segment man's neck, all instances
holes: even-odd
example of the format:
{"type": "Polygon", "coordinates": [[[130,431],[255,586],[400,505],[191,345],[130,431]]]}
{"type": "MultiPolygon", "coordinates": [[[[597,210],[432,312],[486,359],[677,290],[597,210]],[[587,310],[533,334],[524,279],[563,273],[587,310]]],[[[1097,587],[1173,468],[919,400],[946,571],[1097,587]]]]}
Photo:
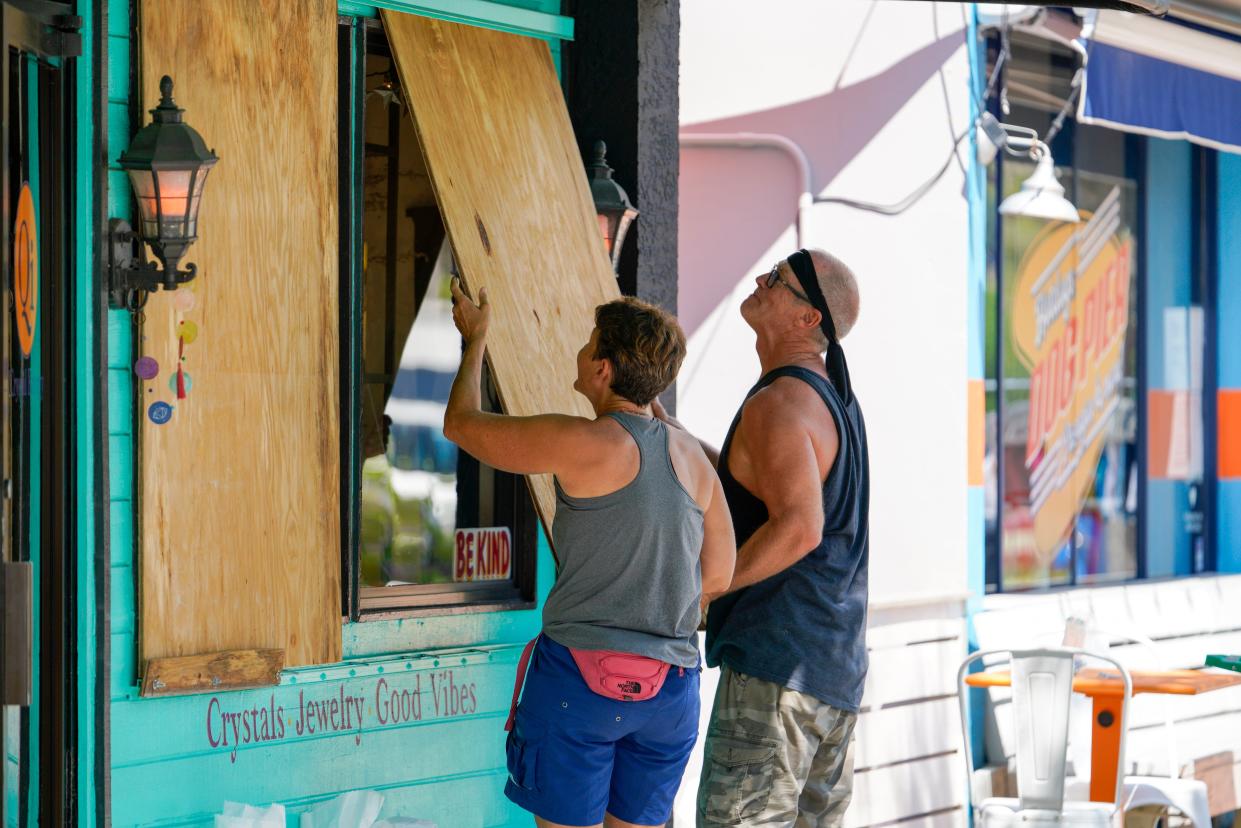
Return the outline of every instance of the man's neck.
{"type": "Polygon", "coordinates": [[[822,354],[813,342],[792,340],[786,338],[773,340],[760,335],[756,343],[756,349],[760,360],[761,370],[764,375],[777,368],[785,366],[800,366],[826,377],[826,373],[822,354]]]}

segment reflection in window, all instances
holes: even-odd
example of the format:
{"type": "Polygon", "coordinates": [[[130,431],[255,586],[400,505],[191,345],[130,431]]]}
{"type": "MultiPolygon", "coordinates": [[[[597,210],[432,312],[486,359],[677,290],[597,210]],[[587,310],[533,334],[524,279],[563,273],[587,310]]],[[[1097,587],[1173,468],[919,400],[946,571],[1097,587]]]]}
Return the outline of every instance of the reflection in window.
{"type": "MultiPolygon", "coordinates": [[[[988,396],[987,452],[989,541],[998,560],[1004,590],[1132,578],[1136,575],[1138,480],[1136,386],[1137,351],[1136,276],[1136,183],[1123,177],[1077,170],[1069,175],[1083,222],[1077,226],[1017,217],[1001,218],[1002,254],[998,261],[1002,292],[1003,382],[999,390],[992,379],[988,396]],[[1001,416],[997,424],[997,391],[1002,394],[1001,416]],[[1002,445],[1002,462],[996,457],[997,445],[1002,445]]],[[[1000,198],[1017,190],[1034,167],[1018,161],[1004,164],[1000,198]]]]}
{"type": "MultiPolygon", "coordinates": [[[[380,30],[371,29],[367,41],[362,167],[361,404],[357,443],[362,462],[359,501],[357,580],[362,609],[397,609],[405,607],[521,599],[532,583],[535,522],[524,480],[480,465],[444,437],[442,429],[445,408],[461,352],[461,340],[451,318],[450,282],[454,271],[451,250],[396,70],[380,30]]],[[[499,410],[488,376],[484,373],[484,407],[499,410]]]]}

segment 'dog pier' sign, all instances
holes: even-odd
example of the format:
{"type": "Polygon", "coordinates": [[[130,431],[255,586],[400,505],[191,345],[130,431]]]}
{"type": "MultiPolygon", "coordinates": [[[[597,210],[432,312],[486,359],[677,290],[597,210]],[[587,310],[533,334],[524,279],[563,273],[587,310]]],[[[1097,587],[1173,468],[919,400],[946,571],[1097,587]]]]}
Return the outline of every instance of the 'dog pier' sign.
{"type": "Polygon", "coordinates": [[[1029,415],[1025,462],[1029,475],[1035,546],[1042,555],[1051,556],[1068,536],[1081,504],[1091,488],[1107,430],[1123,394],[1125,344],[1130,314],[1130,237],[1120,229],[1120,188],[1114,188],[1085,226],[1054,224],[1033,240],[1021,264],[1013,303],[1012,334],[1017,357],[1030,372],[1029,415]]]}
{"type": "Polygon", "coordinates": [[[453,581],[460,582],[509,579],[512,573],[512,556],[511,533],[506,527],[456,529],[453,581]]]}

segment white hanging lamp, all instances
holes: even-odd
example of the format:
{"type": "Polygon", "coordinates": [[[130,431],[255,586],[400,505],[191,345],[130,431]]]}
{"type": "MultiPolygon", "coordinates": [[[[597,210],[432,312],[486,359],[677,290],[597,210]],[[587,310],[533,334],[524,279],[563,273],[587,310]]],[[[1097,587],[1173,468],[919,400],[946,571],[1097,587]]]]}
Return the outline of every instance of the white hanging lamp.
{"type": "Polygon", "coordinates": [[[1053,159],[1049,147],[1041,141],[1036,141],[1034,147],[1037,157],[1036,169],[1030,177],[1024,181],[1019,191],[1006,198],[999,206],[999,213],[1003,215],[1020,216],[1073,223],[1081,222],[1076,208],[1064,195],[1064,188],[1056,178],[1053,159]]]}

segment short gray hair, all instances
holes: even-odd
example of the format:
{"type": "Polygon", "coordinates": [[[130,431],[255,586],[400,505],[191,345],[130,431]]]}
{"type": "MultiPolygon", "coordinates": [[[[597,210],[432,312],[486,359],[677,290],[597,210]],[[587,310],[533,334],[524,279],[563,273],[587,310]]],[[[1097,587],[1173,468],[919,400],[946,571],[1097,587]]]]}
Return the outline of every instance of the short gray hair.
{"type": "MultiPolygon", "coordinates": [[[[823,249],[813,248],[807,250],[814,266],[818,283],[831,314],[838,340],[843,340],[856,324],[860,310],[860,296],[856,278],[851,270],[837,257],[823,249]]],[[[828,343],[821,330],[816,332],[821,350],[827,350],[828,343]]]]}

